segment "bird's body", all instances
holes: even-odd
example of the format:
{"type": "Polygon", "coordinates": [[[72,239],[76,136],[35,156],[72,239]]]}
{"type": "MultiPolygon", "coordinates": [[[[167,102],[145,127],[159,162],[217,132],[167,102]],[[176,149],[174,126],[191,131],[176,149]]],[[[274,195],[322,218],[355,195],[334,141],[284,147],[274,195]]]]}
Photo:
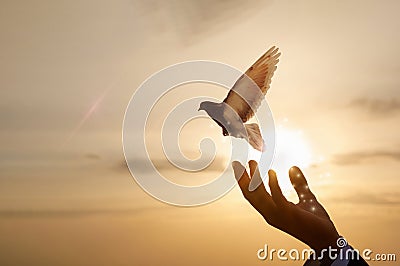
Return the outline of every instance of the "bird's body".
{"type": "Polygon", "coordinates": [[[206,101],[201,103],[200,110],[205,110],[212,119],[222,128],[222,132],[224,136],[245,137],[245,132],[241,129],[243,128],[241,120],[232,108],[231,108],[226,104],[224,102],[220,103],[210,102],[211,101],[206,101]]]}
{"type": "Polygon", "coordinates": [[[264,143],[257,123],[243,124],[253,116],[270,86],[271,79],[276,69],[276,65],[279,61],[280,54],[277,48],[272,47],[251,66],[236,82],[222,103],[218,103],[207,101],[201,103],[199,110],[204,110],[222,129],[223,136],[230,136],[238,138],[243,138],[247,140],[253,148],[262,151],[264,147],[264,143]]]}

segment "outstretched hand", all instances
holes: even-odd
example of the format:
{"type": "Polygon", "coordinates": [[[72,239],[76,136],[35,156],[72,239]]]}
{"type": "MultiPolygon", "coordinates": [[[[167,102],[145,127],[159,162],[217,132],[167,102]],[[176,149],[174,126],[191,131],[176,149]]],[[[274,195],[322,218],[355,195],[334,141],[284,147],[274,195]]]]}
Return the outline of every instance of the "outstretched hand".
{"type": "Polygon", "coordinates": [[[328,246],[335,247],[339,235],[334,225],[325,209],[317,200],[315,196],[311,191],[303,174],[298,167],[292,167],[289,171],[289,176],[292,184],[299,198],[299,203],[295,204],[287,200],[283,194],[279,185],[276,174],[273,170],[269,170],[269,184],[271,195],[267,192],[262,182],[254,191],[249,191],[250,177],[254,178],[261,179],[257,162],[253,161],[249,161],[250,172],[250,176],[243,165],[235,161],[232,165],[241,190],[244,196],[250,203],[265,219],[267,223],[283,231],[305,243],[317,252],[317,253],[328,246]]]}

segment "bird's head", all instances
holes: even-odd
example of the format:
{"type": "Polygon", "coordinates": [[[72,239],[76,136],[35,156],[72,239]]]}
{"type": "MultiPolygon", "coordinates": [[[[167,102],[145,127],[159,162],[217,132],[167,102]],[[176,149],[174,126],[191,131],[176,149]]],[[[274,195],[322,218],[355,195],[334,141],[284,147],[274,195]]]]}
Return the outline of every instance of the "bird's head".
{"type": "Polygon", "coordinates": [[[201,102],[201,103],[198,110],[202,110],[206,111],[209,116],[223,129],[223,133],[225,137],[226,136],[228,135],[227,131],[224,126],[225,124],[229,124],[225,119],[224,114],[223,116],[224,110],[223,103],[218,103],[207,101],[203,101],[205,102],[201,102]]]}
{"type": "Polygon", "coordinates": [[[214,102],[207,101],[203,101],[202,103],[201,101],[198,111],[203,110],[207,112],[208,113],[212,113],[212,110],[215,109],[215,108],[218,104],[214,102]]]}

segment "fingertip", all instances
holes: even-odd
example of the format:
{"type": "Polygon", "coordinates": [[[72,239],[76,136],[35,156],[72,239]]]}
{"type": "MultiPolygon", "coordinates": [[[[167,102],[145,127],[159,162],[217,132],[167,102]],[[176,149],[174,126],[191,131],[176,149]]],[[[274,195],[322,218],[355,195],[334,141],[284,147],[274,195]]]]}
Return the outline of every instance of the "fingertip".
{"type": "Polygon", "coordinates": [[[250,167],[257,166],[258,166],[258,163],[254,160],[250,160],[248,163],[250,167]]]}
{"type": "MultiPolygon", "coordinates": [[[[244,180],[242,179],[243,175],[246,175],[246,171],[244,166],[239,162],[238,161],[234,161],[233,160],[232,165],[234,172],[234,174],[235,178],[239,184],[239,185],[241,184],[240,180],[244,180]]],[[[241,181],[243,182],[245,181],[241,181]]]]}
{"type": "Polygon", "coordinates": [[[239,168],[243,167],[241,163],[237,161],[233,161],[232,163],[232,166],[235,170],[235,168],[239,168]]]}
{"type": "Polygon", "coordinates": [[[276,173],[274,170],[270,169],[268,172],[269,179],[269,183],[268,181],[270,187],[272,186],[274,185],[272,184],[277,182],[277,178],[276,173]]]}
{"type": "Polygon", "coordinates": [[[232,161],[231,165],[232,163],[232,166],[234,166],[237,164],[241,164],[237,161],[232,161]]]}
{"type": "Polygon", "coordinates": [[[272,177],[276,177],[276,172],[274,170],[270,169],[268,172],[268,174],[271,178],[272,175],[272,177]]]}
{"type": "Polygon", "coordinates": [[[302,175],[302,173],[299,167],[295,166],[292,166],[289,170],[289,176],[293,176],[294,177],[298,175],[302,175]]]}
{"type": "Polygon", "coordinates": [[[275,171],[273,169],[269,169],[268,172],[268,174],[275,174],[275,171]]]}
{"type": "Polygon", "coordinates": [[[252,179],[253,177],[253,176],[257,174],[259,175],[258,170],[258,163],[254,160],[250,160],[248,163],[250,170],[250,175],[252,179]]]}
{"type": "Polygon", "coordinates": [[[236,161],[233,161],[232,163],[232,167],[236,176],[237,175],[239,174],[239,170],[243,168],[243,167],[240,162],[236,161]]]}

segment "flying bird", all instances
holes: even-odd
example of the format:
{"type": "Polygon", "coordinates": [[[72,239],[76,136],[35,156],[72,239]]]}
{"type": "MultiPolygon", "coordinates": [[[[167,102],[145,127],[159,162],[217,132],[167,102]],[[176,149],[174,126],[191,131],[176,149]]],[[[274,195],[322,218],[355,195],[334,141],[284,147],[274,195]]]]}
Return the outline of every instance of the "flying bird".
{"type": "Polygon", "coordinates": [[[224,100],[220,103],[208,101],[201,102],[199,110],[204,110],[222,129],[223,136],[230,136],[238,138],[244,138],[255,150],[263,151],[264,144],[258,124],[254,123],[248,124],[243,124],[253,117],[270,87],[272,77],[277,67],[278,59],[281,54],[274,45],[254,63],[235,83],[224,100]]]}

